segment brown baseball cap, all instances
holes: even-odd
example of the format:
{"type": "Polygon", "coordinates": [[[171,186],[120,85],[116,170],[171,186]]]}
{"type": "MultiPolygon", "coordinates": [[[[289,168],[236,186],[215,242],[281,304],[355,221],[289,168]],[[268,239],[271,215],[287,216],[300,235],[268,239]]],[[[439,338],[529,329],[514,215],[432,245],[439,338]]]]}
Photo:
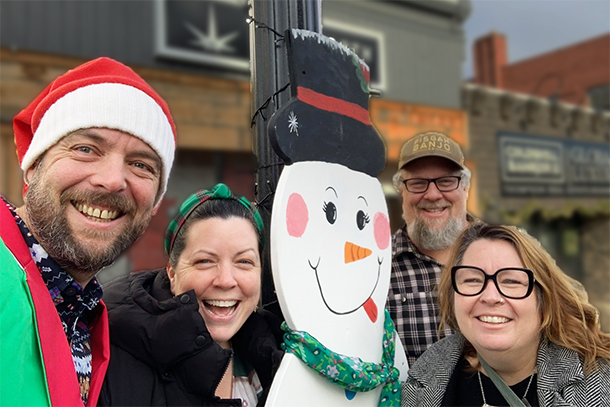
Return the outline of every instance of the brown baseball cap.
{"type": "Polygon", "coordinates": [[[425,157],[434,156],[445,158],[456,164],[462,169],[464,169],[464,156],[459,145],[453,140],[444,134],[439,132],[430,131],[430,132],[421,133],[408,140],[403,146],[401,150],[398,168],[400,170],[407,164],[417,159],[425,157]]]}

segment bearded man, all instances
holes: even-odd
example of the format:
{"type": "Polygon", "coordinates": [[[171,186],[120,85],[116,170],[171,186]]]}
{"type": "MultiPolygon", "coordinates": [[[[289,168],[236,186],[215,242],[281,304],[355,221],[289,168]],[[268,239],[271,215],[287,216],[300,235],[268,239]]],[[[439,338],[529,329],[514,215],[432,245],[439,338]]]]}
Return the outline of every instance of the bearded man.
{"type": "Polygon", "coordinates": [[[172,164],[176,142],[175,127],[166,103],[146,82],[127,66],[107,58],[98,58],[69,71],[52,82],[34,101],[14,118],[14,129],[17,152],[24,175],[24,205],[16,208],[3,198],[0,207],[0,291],[0,405],[96,406],[109,358],[108,318],[102,299],[102,289],[94,276],[100,269],[110,264],[144,232],[164,193],[172,164]]]}
{"type": "MultiPolygon", "coordinates": [[[[404,224],[392,237],[392,271],[387,306],[403,344],[410,366],[430,346],[438,340],[439,311],[437,286],[443,266],[448,259],[456,238],[475,220],[467,213],[466,205],[471,174],[464,164],[464,156],[458,144],[446,135],[436,132],[426,132],[409,139],[402,148],[397,172],[393,179],[395,188],[401,193],[404,224]]],[[[447,330],[444,335],[452,333],[447,330]]]]}

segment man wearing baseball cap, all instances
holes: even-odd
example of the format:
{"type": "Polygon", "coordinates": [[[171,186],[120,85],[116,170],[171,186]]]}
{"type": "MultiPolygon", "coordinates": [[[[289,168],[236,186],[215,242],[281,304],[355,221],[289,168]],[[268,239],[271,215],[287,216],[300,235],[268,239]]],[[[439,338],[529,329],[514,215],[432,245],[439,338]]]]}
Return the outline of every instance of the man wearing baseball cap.
{"type": "Polygon", "coordinates": [[[443,266],[448,259],[453,245],[459,235],[474,219],[467,213],[466,206],[471,173],[464,165],[464,156],[458,144],[444,134],[437,132],[426,132],[415,136],[407,141],[402,148],[397,172],[393,179],[395,188],[401,193],[404,224],[393,236],[393,256],[391,280],[387,306],[406,351],[410,366],[431,345],[438,339],[439,311],[437,303],[437,287],[443,266]]]}
{"type": "Polygon", "coordinates": [[[166,103],[146,82],[127,66],[108,58],[98,58],[69,71],[52,82],[34,101],[14,118],[14,129],[17,152],[24,175],[24,205],[16,208],[3,198],[0,207],[0,290],[0,405],[55,405],[59,406],[96,405],[108,363],[109,353],[107,312],[101,299],[102,290],[94,275],[102,268],[110,264],[145,231],[164,193],[172,164],[176,143],[175,127],[166,103]]]}

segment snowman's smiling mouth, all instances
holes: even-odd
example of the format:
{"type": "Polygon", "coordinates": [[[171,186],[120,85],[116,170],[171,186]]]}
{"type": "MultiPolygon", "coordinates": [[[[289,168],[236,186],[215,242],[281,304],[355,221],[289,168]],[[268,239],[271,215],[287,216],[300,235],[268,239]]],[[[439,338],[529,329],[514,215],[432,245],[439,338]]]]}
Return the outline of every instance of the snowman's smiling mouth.
{"type": "MultiPolygon", "coordinates": [[[[375,291],[379,281],[381,270],[381,266],[383,262],[383,258],[379,257],[377,260],[378,264],[377,275],[375,283],[370,292],[366,297],[362,303],[354,308],[346,311],[338,311],[332,308],[329,304],[324,295],[324,291],[318,274],[318,270],[321,262],[321,257],[319,257],[316,264],[312,264],[311,260],[308,260],[309,267],[314,270],[321,297],[326,307],[333,313],[337,315],[345,315],[350,314],[356,311],[364,306],[368,303],[372,301],[371,297],[374,292],[375,291]]],[[[367,314],[369,314],[369,310],[367,309],[367,314]]]]}

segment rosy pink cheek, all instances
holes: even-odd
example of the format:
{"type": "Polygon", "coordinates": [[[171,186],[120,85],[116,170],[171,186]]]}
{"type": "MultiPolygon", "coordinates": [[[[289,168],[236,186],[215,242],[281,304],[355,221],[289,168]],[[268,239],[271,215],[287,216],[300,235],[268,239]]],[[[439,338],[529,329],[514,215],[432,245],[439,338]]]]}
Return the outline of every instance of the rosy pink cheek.
{"type": "Polygon", "coordinates": [[[381,250],[385,250],[389,246],[391,233],[390,232],[390,228],[389,221],[385,214],[378,212],[374,218],[374,234],[377,245],[381,250]]]}
{"type": "Polygon", "coordinates": [[[289,197],[286,209],[286,220],[288,235],[295,237],[301,237],[305,231],[308,221],[308,211],[307,206],[301,195],[293,192],[289,197]]]}

